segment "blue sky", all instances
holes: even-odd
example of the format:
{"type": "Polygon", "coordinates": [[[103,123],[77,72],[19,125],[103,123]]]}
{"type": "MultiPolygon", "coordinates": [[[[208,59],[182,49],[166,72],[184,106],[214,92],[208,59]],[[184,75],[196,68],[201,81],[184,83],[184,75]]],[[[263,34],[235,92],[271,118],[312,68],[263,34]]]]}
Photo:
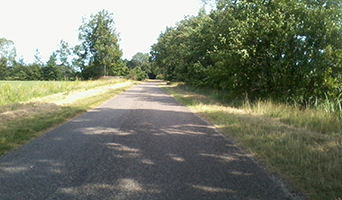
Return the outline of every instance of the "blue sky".
{"type": "Polygon", "coordinates": [[[104,9],[114,14],[114,20],[116,24],[116,28],[120,35],[120,47],[124,52],[123,58],[131,59],[134,54],[138,52],[149,53],[151,45],[155,43],[160,33],[164,31],[167,26],[173,26],[187,15],[197,15],[198,11],[203,5],[200,0],[98,0],[94,1],[82,0],[6,0],[1,3],[0,12],[0,38],[4,37],[13,41],[17,51],[18,58],[23,57],[25,62],[29,63],[33,62],[36,49],[40,51],[43,62],[47,61],[52,52],[58,49],[60,40],[65,40],[71,46],[78,44],[78,28],[82,22],[82,17],[89,17],[91,13],[96,13],[104,9]]]}

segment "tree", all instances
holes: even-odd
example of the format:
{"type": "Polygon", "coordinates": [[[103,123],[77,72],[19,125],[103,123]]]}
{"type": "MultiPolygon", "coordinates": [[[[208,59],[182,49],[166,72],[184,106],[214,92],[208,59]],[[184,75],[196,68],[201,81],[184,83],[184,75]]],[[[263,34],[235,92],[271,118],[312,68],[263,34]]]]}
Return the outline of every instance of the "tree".
{"type": "Polygon", "coordinates": [[[41,54],[40,56],[40,52],[37,48],[34,56],[34,59],[35,57],[34,63],[40,66],[41,67],[43,67],[44,63],[42,61],[41,54]]]}
{"type": "Polygon", "coordinates": [[[42,76],[43,70],[43,69],[39,64],[35,63],[29,64],[25,66],[25,64],[21,62],[19,62],[18,65],[20,66],[24,66],[25,72],[25,76],[26,74],[25,80],[42,80],[43,78],[43,74],[42,76]]]}
{"type": "Polygon", "coordinates": [[[24,62],[23,59],[19,59],[19,62],[15,62],[13,66],[12,72],[8,78],[8,79],[17,80],[31,80],[28,75],[27,71],[27,67],[24,62]]]}
{"type": "Polygon", "coordinates": [[[70,63],[72,54],[72,48],[69,47],[68,43],[63,40],[61,40],[60,43],[60,48],[56,51],[58,60],[59,60],[59,64],[58,66],[62,72],[62,74],[63,78],[67,80],[74,77],[75,75],[75,71],[70,63]]]}
{"type": "Polygon", "coordinates": [[[208,76],[207,71],[213,64],[212,60],[208,52],[214,48],[212,41],[215,34],[211,32],[211,24],[213,23],[211,18],[205,14],[204,10],[201,10],[197,16],[188,17],[177,24],[177,27],[173,28],[167,28],[165,33],[161,34],[158,40],[158,43],[152,46],[151,59],[155,63],[159,69],[165,79],[170,80],[183,81],[196,87],[205,85],[208,80],[208,76]]]}
{"type": "Polygon", "coordinates": [[[131,60],[127,62],[126,66],[132,71],[134,69],[138,67],[147,74],[148,74],[148,78],[153,79],[157,78],[156,77],[155,71],[152,64],[150,62],[150,57],[148,53],[144,53],[138,52],[133,56],[131,60]]]}
{"type": "Polygon", "coordinates": [[[69,59],[70,55],[71,57],[71,52],[72,52],[68,44],[68,43],[63,40],[61,40],[60,43],[60,48],[56,51],[57,55],[60,65],[66,66],[70,66],[69,59]]]}
{"type": "Polygon", "coordinates": [[[0,58],[5,58],[9,61],[14,61],[16,56],[16,48],[14,46],[14,42],[5,38],[0,38],[0,58]]]}
{"type": "Polygon", "coordinates": [[[127,64],[127,67],[131,69],[135,68],[136,67],[140,67],[145,63],[149,62],[149,54],[147,53],[143,53],[139,52],[135,54],[132,58],[127,64]]]}
{"type": "Polygon", "coordinates": [[[341,29],[341,4],[334,0],[320,1],[307,1],[285,0],[269,1],[247,0],[238,1],[222,0],[218,2],[218,9],[210,14],[217,26],[214,26],[215,32],[220,34],[215,43],[216,49],[210,53],[216,64],[213,73],[213,78],[220,81],[220,86],[233,92],[233,95],[248,96],[255,99],[262,98],[271,98],[284,101],[300,101],[304,104],[308,104],[318,98],[324,97],[326,93],[336,93],[335,88],[339,87],[341,79],[333,78],[334,74],[341,74],[340,62],[336,56],[341,49],[341,37],[339,33],[341,29]],[[331,54],[329,49],[336,53],[331,54]]]}
{"type": "Polygon", "coordinates": [[[252,99],[265,99],[270,98],[278,101],[295,102],[308,105],[318,99],[326,98],[326,96],[340,96],[342,89],[342,38],[341,34],[342,28],[342,4],[335,0],[305,0],[301,1],[295,0],[238,0],[217,0],[217,8],[207,15],[202,9],[197,17],[187,17],[174,27],[168,28],[158,39],[158,43],[152,46],[151,59],[155,68],[160,70],[166,80],[182,81],[197,87],[212,87],[228,91],[232,97],[248,97],[252,99]]]}
{"type": "Polygon", "coordinates": [[[44,80],[62,80],[63,78],[62,70],[61,70],[60,66],[57,65],[56,62],[57,61],[56,54],[57,53],[53,52],[45,66],[43,68],[43,74],[44,80]]]}
{"type": "Polygon", "coordinates": [[[79,40],[83,43],[76,47],[76,52],[79,57],[78,60],[74,60],[80,65],[82,71],[82,75],[87,79],[92,78],[97,78],[101,76],[109,75],[109,73],[116,75],[121,75],[125,70],[121,60],[122,52],[119,47],[118,42],[118,35],[116,32],[114,25],[113,14],[108,13],[108,11],[103,10],[95,14],[90,16],[90,19],[83,19],[83,23],[79,29],[79,40]]]}
{"type": "Polygon", "coordinates": [[[10,67],[13,67],[14,61],[15,63],[16,51],[13,41],[9,40],[5,38],[0,38],[0,80],[3,80],[7,78],[10,72],[10,67]]]}
{"type": "Polygon", "coordinates": [[[7,78],[8,74],[7,59],[4,57],[0,57],[0,80],[5,80],[7,78]]]}
{"type": "Polygon", "coordinates": [[[147,73],[140,68],[141,67],[137,67],[133,69],[132,69],[127,76],[128,80],[129,79],[140,81],[143,81],[147,79],[148,78],[149,78],[147,73]]]}

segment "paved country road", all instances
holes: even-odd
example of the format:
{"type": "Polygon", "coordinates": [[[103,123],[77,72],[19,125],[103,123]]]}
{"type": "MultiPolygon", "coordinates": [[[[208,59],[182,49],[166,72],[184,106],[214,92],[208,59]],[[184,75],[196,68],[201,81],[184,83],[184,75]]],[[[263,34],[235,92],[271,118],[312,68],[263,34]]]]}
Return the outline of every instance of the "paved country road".
{"type": "Polygon", "coordinates": [[[81,200],[90,199],[110,199],[119,200],[124,199],[159,200],[191,200],[210,199],[264,200],[289,199],[281,187],[275,182],[248,156],[227,139],[216,132],[214,128],[205,122],[160,89],[155,82],[149,82],[137,85],[93,110],[61,126],[30,143],[0,158],[0,200],[23,199],[77,199],[81,200]]]}

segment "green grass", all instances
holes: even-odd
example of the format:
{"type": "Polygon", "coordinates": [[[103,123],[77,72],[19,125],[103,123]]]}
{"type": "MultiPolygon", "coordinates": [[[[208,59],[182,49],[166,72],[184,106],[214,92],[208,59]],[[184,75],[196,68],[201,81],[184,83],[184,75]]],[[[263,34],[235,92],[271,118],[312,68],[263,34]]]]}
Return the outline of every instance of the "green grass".
{"type": "MultiPolygon", "coordinates": [[[[335,135],[333,134],[342,135],[342,119],[340,116],[341,112],[331,111],[324,109],[324,105],[322,104],[316,107],[303,109],[295,106],[291,106],[284,104],[279,103],[275,103],[271,101],[258,101],[253,103],[245,103],[242,108],[251,112],[260,114],[272,117],[278,118],[284,123],[292,125],[299,128],[302,128],[326,135],[335,135]]],[[[326,105],[329,103],[323,103],[326,105]]]]}
{"type": "Polygon", "coordinates": [[[241,147],[254,154],[259,162],[267,168],[269,172],[280,176],[311,199],[327,199],[342,200],[342,140],[341,133],[342,119],[334,117],[334,113],[329,113],[325,112],[320,109],[311,109],[301,110],[293,106],[260,101],[255,103],[234,102],[235,107],[214,99],[224,99],[224,96],[220,95],[216,92],[209,94],[205,92],[193,89],[175,84],[163,88],[188,107],[216,126],[220,132],[232,139],[241,147]]]}
{"type": "MultiPolygon", "coordinates": [[[[22,107],[29,108],[39,106],[46,106],[47,109],[30,115],[10,120],[5,123],[0,123],[0,156],[5,154],[29,142],[45,133],[52,128],[57,126],[86,111],[97,106],[118,94],[119,94],[131,86],[112,90],[108,92],[85,98],[76,101],[66,106],[59,106],[54,104],[46,103],[36,104],[38,103],[18,104],[10,104],[15,105],[12,110],[18,109],[22,109],[22,107]]],[[[100,81],[96,84],[95,81],[90,83],[78,83],[83,86],[87,85],[91,88],[95,85],[102,85],[106,82],[108,84],[114,82],[110,81],[100,81]]],[[[32,82],[31,85],[41,84],[32,82]]],[[[50,85],[54,83],[46,83],[50,85]]],[[[75,87],[79,89],[79,86],[75,87]]]]}
{"type": "Polygon", "coordinates": [[[79,90],[90,89],[101,86],[113,84],[125,81],[127,81],[123,79],[103,79],[105,80],[87,81],[0,81],[0,107],[7,104],[11,104],[28,101],[32,99],[42,97],[53,94],[60,93],[66,93],[79,90]]]}

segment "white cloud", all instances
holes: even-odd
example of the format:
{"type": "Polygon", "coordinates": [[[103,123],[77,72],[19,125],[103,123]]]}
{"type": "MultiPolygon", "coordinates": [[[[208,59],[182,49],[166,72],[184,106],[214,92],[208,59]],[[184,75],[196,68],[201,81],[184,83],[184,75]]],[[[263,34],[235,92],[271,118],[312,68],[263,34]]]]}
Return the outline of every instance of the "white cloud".
{"type": "Polygon", "coordinates": [[[185,15],[196,15],[201,5],[200,0],[124,0],[98,0],[94,1],[74,0],[61,0],[57,1],[45,0],[12,0],[2,4],[0,11],[0,36],[13,40],[17,49],[17,54],[24,56],[26,62],[32,62],[34,58],[35,50],[39,49],[44,62],[52,52],[58,49],[60,39],[68,41],[71,47],[77,44],[78,28],[81,24],[83,16],[89,17],[91,13],[96,13],[101,10],[105,9],[114,14],[114,20],[121,39],[120,46],[124,53],[124,58],[130,59],[136,52],[149,52],[150,46],[154,43],[161,32],[165,30],[166,26],[174,26],[176,22],[182,20],[185,15]]]}

